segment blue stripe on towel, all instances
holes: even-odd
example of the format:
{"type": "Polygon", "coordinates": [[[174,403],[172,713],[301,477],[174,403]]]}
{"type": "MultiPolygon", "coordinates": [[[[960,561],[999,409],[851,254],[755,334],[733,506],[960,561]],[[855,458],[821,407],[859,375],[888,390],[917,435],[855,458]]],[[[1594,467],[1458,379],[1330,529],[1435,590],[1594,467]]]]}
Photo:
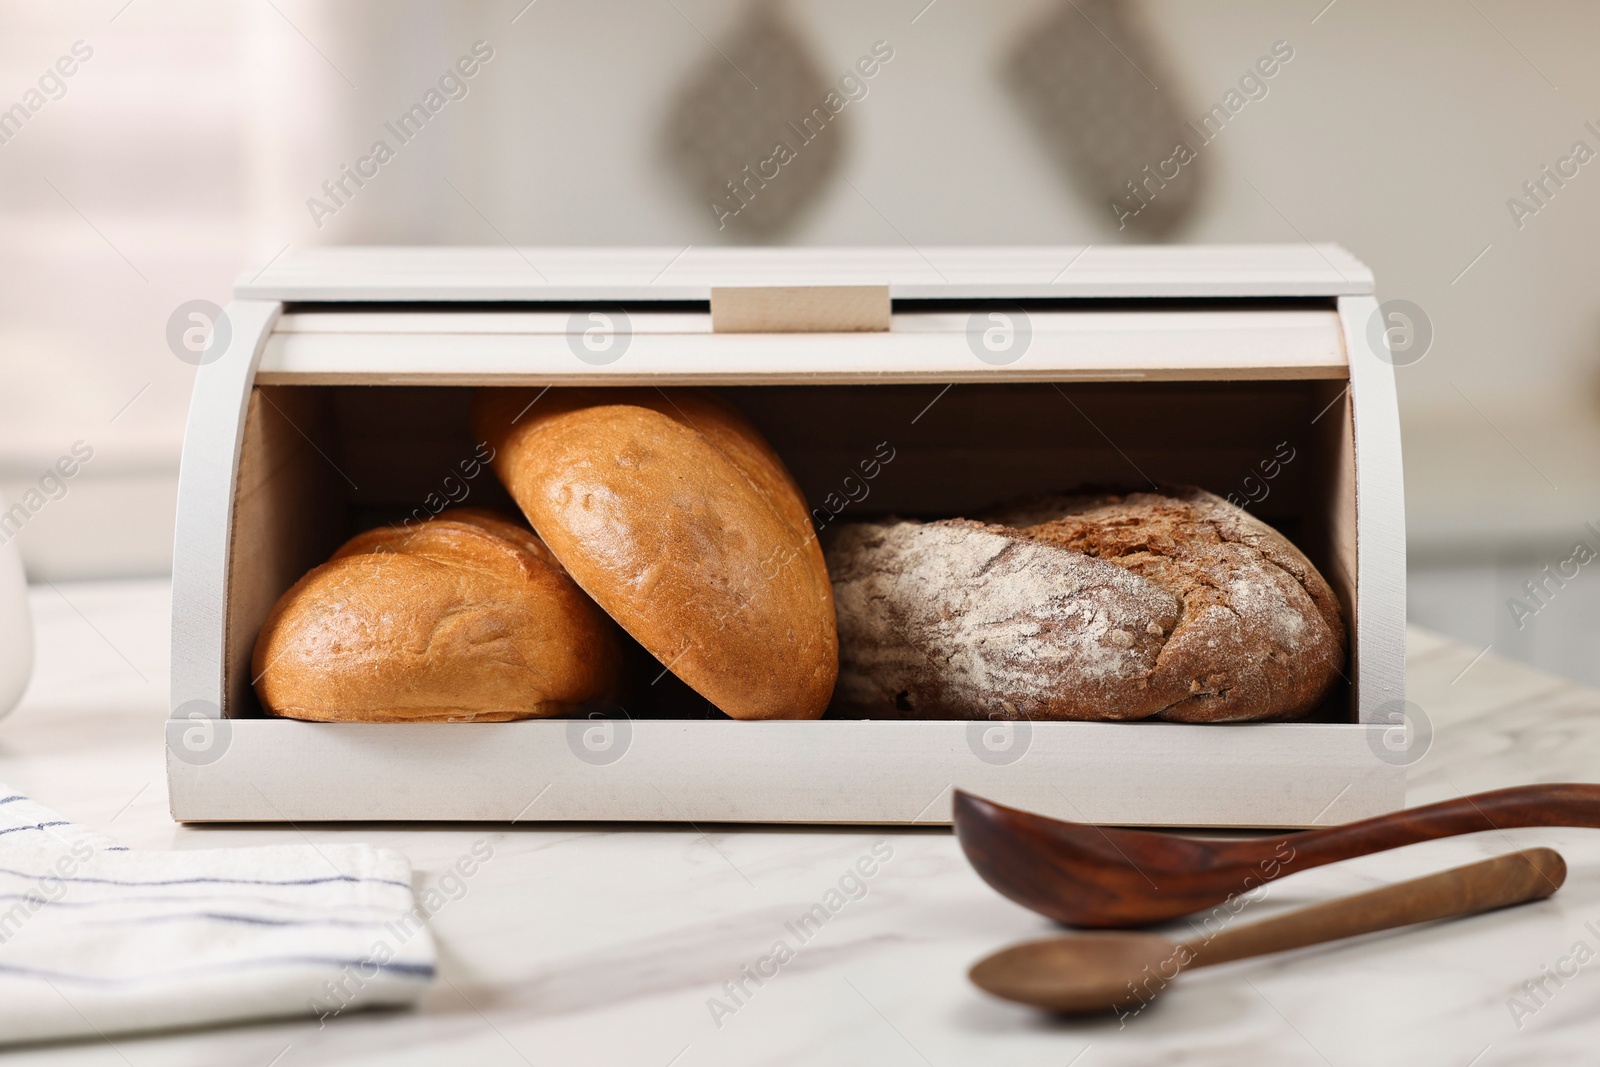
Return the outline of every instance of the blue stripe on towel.
{"type": "Polygon", "coordinates": [[[38,874],[0,867],[0,873],[37,881],[48,878],[71,883],[100,884],[136,887],[196,884],[227,884],[296,887],[318,885],[337,882],[381,884],[405,889],[409,894],[414,889],[410,883],[389,879],[342,875],[285,881],[234,878],[202,877],[145,881],[134,881],[83,876],[58,876],[50,873],[38,874]]]}
{"type": "MultiPolygon", "coordinates": [[[[12,901],[27,902],[38,907],[83,908],[118,907],[134,904],[193,903],[202,902],[207,898],[179,895],[130,895],[87,901],[52,899],[36,893],[0,893],[0,901],[12,901]]],[[[306,904],[264,896],[249,896],[238,893],[209,898],[234,904],[252,902],[283,908],[301,908],[380,911],[385,915],[392,914],[389,906],[371,903],[306,904]]]]}
{"type": "Polygon", "coordinates": [[[0,834],[7,834],[15,832],[31,830],[42,830],[51,827],[70,825],[65,819],[56,821],[42,822],[35,824],[0,828],[0,834]]]}
{"type": "Polygon", "coordinates": [[[397,962],[381,962],[369,959],[345,959],[307,956],[301,957],[260,958],[118,978],[77,974],[0,963],[0,976],[8,975],[24,979],[54,980],[106,987],[135,985],[155,981],[166,981],[209,974],[283,966],[291,967],[298,966],[330,967],[340,969],[376,969],[381,973],[391,973],[398,977],[431,980],[437,971],[434,965],[397,962]]]}

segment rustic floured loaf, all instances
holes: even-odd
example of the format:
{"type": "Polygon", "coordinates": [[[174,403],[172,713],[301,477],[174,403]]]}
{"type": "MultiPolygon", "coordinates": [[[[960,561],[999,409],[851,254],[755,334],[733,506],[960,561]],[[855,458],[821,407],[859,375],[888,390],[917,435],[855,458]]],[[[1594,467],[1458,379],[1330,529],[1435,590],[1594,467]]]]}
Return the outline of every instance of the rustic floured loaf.
{"type": "Polygon", "coordinates": [[[454,509],[419,524],[370,530],[351,539],[327,562],[307,573],[274,606],[255,644],[252,667],[257,695],[269,713],[298,719],[365,722],[498,721],[565,714],[592,700],[610,699],[616,689],[620,663],[619,636],[611,622],[571,579],[531,530],[481,509],[454,509]]]}
{"type": "Polygon", "coordinates": [[[1287,719],[1314,710],[1341,672],[1346,638],[1337,599],[1310,562],[1274,529],[1209,493],[1188,487],[1160,493],[1043,498],[1003,508],[976,521],[862,523],[841,527],[826,544],[838,608],[842,663],[835,709],[845,715],[897,718],[1160,719],[1201,722],[1287,719]]]}
{"type": "Polygon", "coordinates": [[[723,712],[737,719],[817,718],[827,709],[839,666],[831,586],[802,495],[779,458],[746,419],[710,393],[685,389],[480,389],[474,402],[473,429],[495,448],[494,469],[539,534],[576,582],[655,658],[723,712]]]}

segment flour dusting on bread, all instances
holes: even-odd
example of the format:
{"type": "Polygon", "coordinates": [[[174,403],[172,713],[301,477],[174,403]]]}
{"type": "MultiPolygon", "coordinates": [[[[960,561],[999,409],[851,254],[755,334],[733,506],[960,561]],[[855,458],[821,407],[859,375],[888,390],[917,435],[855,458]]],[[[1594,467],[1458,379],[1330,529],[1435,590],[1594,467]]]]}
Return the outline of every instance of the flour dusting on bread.
{"type": "Polygon", "coordinates": [[[1182,721],[1236,721],[1289,718],[1312,711],[1339,675],[1346,654],[1343,623],[1333,592],[1306,558],[1274,529],[1201,489],[1176,489],[1166,493],[1040,498],[1001,508],[976,521],[862,523],[838,529],[826,547],[839,615],[841,670],[835,713],[860,716],[914,718],[1172,719],[1182,721]]]}

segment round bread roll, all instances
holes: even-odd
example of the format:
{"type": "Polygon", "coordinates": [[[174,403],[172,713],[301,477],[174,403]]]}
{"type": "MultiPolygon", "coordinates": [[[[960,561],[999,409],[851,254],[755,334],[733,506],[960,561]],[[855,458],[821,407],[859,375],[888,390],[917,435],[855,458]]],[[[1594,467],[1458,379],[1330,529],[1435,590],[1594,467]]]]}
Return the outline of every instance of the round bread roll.
{"type": "Polygon", "coordinates": [[[1345,631],[1337,601],[1324,579],[1300,552],[1272,528],[1206,491],[1186,487],[1162,493],[1044,498],[996,510],[988,524],[964,520],[930,523],[893,522],[845,526],[828,543],[827,558],[835,577],[842,656],[837,709],[846,715],[890,718],[1162,719],[1187,722],[1279,720],[1304,715],[1316,707],[1339,676],[1345,656],[1345,631]]]}
{"type": "Polygon", "coordinates": [[[489,511],[455,508],[417,525],[371,529],[351,539],[328,561],[303,576],[274,606],[256,642],[252,665],[257,694],[268,713],[297,719],[371,722],[500,721],[561,715],[615,694],[621,653],[615,627],[569,578],[545,545],[530,531],[489,511]]]}
{"type": "Polygon", "coordinates": [[[474,430],[495,448],[495,470],[534,527],[576,582],[654,657],[715,706],[735,719],[819,718],[829,704],[839,665],[831,584],[801,493],[775,453],[742,416],[710,394],[692,389],[592,389],[483,389],[474,401],[474,430]]]}

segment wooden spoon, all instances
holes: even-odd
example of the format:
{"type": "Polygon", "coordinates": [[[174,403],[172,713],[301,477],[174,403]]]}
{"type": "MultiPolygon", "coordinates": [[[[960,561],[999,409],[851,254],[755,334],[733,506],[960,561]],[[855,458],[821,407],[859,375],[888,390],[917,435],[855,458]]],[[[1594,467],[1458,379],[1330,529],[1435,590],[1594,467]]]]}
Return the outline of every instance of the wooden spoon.
{"type": "Polygon", "coordinates": [[[1182,942],[1147,933],[1090,933],[1029,942],[1007,948],[978,962],[968,974],[972,982],[995,996],[1058,1012],[1083,1013],[1144,1006],[1181,971],[1438,919],[1461,916],[1548,897],[1563,883],[1567,869],[1560,854],[1538,847],[1438,873],[1182,942]]]}
{"type": "Polygon", "coordinates": [[[953,818],[957,836],[973,868],[997,891],[1025,907],[1071,926],[1122,928],[1157,923],[1210,907],[1288,873],[1432,839],[1488,830],[1538,826],[1600,827],[1600,784],[1540,784],[1486,792],[1339,826],[1247,840],[1204,841],[1161,832],[1111,828],[1057,820],[999,805],[957,790],[953,818]]]}

